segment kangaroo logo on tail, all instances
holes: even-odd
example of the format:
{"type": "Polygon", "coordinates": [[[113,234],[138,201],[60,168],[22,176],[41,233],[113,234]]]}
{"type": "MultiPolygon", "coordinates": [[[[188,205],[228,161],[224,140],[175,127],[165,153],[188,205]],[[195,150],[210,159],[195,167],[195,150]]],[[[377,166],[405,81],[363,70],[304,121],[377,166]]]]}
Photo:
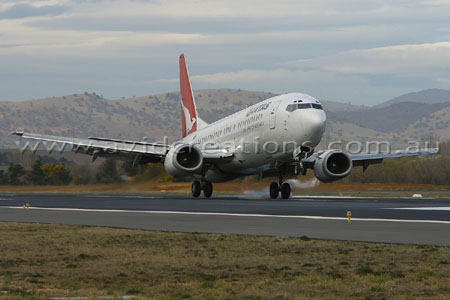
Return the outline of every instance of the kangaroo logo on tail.
{"type": "Polygon", "coordinates": [[[181,104],[183,115],[183,116],[185,120],[185,127],[187,131],[188,135],[189,134],[196,122],[196,118],[191,118],[191,115],[188,109],[183,105],[183,101],[182,100],[181,104]]]}
{"type": "Polygon", "coordinates": [[[197,130],[197,122],[198,118],[196,109],[195,100],[192,90],[191,84],[189,78],[188,70],[185,61],[184,54],[181,54],[179,59],[180,77],[180,92],[182,124],[182,136],[183,138],[197,130]]]}

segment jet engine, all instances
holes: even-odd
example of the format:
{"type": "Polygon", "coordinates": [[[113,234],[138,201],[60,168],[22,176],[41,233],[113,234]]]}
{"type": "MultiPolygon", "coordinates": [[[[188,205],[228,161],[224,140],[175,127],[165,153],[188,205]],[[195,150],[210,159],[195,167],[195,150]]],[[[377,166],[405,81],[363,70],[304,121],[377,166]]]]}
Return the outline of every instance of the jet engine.
{"type": "Polygon", "coordinates": [[[170,149],[166,156],[164,163],[164,166],[167,173],[174,177],[182,177],[191,175],[196,174],[200,174],[202,169],[203,163],[203,156],[200,150],[196,146],[184,144],[180,144],[170,149]]]}
{"type": "Polygon", "coordinates": [[[318,156],[314,163],[314,167],[315,177],[322,182],[330,182],[342,179],[350,175],[353,166],[352,161],[348,155],[340,151],[336,150],[329,150],[324,152],[318,156]]]}

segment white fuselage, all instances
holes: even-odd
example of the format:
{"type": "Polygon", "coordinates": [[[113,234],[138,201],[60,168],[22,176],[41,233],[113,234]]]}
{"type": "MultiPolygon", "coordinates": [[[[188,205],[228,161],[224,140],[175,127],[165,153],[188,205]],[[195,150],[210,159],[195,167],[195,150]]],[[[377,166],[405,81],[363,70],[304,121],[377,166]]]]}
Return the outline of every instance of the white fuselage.
{"type": "Polygon", "coordinates": [[[291,93],[270,98],[215,122],[187,136],[179,142],[193,144],[202,149],[209,148],[216,148],[229,149],[235,153],[232,160],[209,169],[205,176],[207,180],[218,182],[246,175],[257,174],[270,169],[292,158],[298,153],[300,146],[305,146],[312,149],[319,144],[325,129],[326,116],[319,102],[311,96],[298,93],[291,93]]]}

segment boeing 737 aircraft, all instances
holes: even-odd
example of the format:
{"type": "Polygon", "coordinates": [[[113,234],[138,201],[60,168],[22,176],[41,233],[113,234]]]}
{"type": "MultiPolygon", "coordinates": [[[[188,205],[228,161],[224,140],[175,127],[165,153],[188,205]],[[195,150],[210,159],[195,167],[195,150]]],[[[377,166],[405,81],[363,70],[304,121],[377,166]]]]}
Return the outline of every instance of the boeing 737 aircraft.
{"type": "Polygon", "coordinates": [[[133,160],[133,165],[154,162],[163,163],[166,171],[174,177],[193,177],[192,195],[197,198],[203,190],[204,197],[210,197],[213,192],[213,182],[222,182],[249,175],[261,174],[265,177],[277,177],[278,180],[270,184],[270,197],[275,200],[281,192],[281,198],[288,199],[291,194],[291,186],[283,180],[290,176],[305,174],[308,169],[313,170],[316,178],[322,182],[332,182],[349,176],[354,166],[361,166],[365,169],[370,164],[381,163],[383,159],[388,158],[433,154],[437,153],[438,149],[431,149],[411,151],[398,151],[394,153],[350,154],[337,150],[313,151],[321,140],[325,129],[326,115],[320,102],[309,95],[298,93],[291,93],[273,97],[246,108],[211,124],[204,122],[198,115],[184,55],[179,58],[180,76],[182,139],[172,145],[132,141],[116,140],[94,137],[80,139],[37,134],[20,131],[13,133],[24,138],[37,140],[46,143],[62,143],[71,147],[71,151],[91,155],[94,159],[98,157],[114,157],[124,160],[133,160]]]}

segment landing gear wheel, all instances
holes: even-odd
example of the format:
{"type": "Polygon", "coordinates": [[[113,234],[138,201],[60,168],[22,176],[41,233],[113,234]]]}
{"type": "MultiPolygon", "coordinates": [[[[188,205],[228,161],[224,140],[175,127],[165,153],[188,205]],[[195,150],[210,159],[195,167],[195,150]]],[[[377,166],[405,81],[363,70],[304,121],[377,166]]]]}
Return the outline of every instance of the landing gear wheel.
{"type": "Polygon", "coordinates": [[[281,195],[283,199],[289,199],[289,198],[291,194],[291,188],[289,184],[289,183],[286,182],[281,185],[281,195]]]}
{"type": "Polygon", "coordinates": [[[195,197],[199,197],[201,193],[201,186],[199,181],[193,181],[192,186],[192,196],[195,197]]]}
{"type": "Polygon", "coordinates": [[[209,181],[205,181],[203,184],[202,190],[203,189],[204,196],[208,198],[211,197],[211,196],[213,192],[213,186],[211,182],[209,181]]]}
{"type": "Polygon", "coordinates": [[[279,184],[275,182],[272,182],[270,185],[270,198],[272,199],[276,199],[278,197],[280,190],[279,184]]]}

